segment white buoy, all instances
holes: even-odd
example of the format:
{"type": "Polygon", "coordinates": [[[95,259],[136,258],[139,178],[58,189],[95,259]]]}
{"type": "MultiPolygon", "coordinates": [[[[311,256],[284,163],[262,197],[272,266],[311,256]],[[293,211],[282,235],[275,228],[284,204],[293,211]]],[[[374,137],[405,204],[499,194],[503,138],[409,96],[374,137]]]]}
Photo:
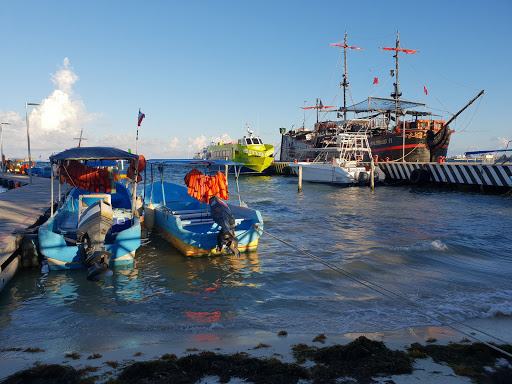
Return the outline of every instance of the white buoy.
{"type": "Polygon", "coordinates": [[[151,203],[146,206],[144,220],[145,226],[147,230],[151,232],[154,226],[155,214],[154,207],[152,203],[151,203]]]}

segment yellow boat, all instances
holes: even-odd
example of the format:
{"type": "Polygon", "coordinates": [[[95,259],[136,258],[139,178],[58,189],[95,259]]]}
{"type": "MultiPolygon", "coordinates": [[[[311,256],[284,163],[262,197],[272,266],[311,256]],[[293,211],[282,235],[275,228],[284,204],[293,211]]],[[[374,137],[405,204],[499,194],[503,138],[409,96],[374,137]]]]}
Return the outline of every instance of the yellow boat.
{"type": "Polygon", "coordinates": [[[211,144],[205,149],[200,157],[204,159],[221,160],[226,160],[244,164],[240,173],[261,173],[273,163],[274,159],[274,146],[269,144],[264,144],[259,136],[254,136],[252,131],[247,126],[248,136],[244,136],[235,143],[224,143],[220,142],[211,144]]]}

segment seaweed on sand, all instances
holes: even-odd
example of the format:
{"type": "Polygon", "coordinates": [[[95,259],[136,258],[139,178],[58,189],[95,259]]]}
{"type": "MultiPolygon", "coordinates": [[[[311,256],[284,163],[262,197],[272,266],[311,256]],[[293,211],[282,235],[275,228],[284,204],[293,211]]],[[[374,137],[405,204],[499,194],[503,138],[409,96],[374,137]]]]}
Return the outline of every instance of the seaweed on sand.
{"type": "Polygon", "coordinates": [[[295,384],[300,379],[308,379],[309,375],[307,370],[295,364],[282,363],[279,359],[264,359],[252,358],[242,354],[223,355],[210,352],[203,352],[199,354],[190,355],[170,360],[162,360],[146,362],[136,362],[122,371],[118,378],[120,383],[137,383],[141,382],[155,384],[163,383],[184,384],[195,383],[206,375],[218,376],[221,382],[227,382],[233,377],[241,378],[256,384],[265,384],[271,382],[277,382],[285,384],[295,384]]]}
{"type": "MultiPolygon", "coordinates": [[[[491,377],[495,376],[493,373],[488,371],[485,367],[494,367],[499,359],[505,356],[501,353],[493,349],[482,343],[478,342],[472,344],[450,343],[447,345],[430,345],[422,346],[422,350],[438,364],[446,364],[452,368],[457,375],[470,377],[476,383],[501,382],[491,380],[491,377]]],[[[512,378],[512,369],[509,367],[500,367],[498,370],[502,377],[512,378]]],[[[500,345],[499,348],[507,352],[512,353],[512,346],[508,345],[500,345]]],[[[512,364],[512,359],[508,358],[509,364],[512,364]]]]}
{"type": "Polygon", "coordinates": [[[81,374],[72,367],[55,364],[45,365],[47,364],[42,364],[16,373],[10,376],[1,383],[4,384],[26,383],[49,384],[54,383],[65,384],[74,384],[79,382],[81,374]]]}
{"type": "Polygon", "coordinates": [[[337,378],[351,377],[362,383],[366,383],[373,382],[372,377],[402,374],[409,374],[413,372],[413,360],[404,351],[394,351],[387,348],[382,342],[370,340],[364,336],[360,336],[359,338],[345,345],[337,345],[320,348],[302,348],[299,350],[294,346],[293,353],[296,358],[303,356],[318,364],[310,368],[314,382],[331,383],[335,382],[337,378]]]}

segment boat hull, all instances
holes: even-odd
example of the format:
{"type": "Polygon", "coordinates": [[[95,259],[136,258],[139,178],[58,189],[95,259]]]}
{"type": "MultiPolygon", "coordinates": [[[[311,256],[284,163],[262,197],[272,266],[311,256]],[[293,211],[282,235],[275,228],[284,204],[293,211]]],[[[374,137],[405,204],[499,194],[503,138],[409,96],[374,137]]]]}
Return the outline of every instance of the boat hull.
{"type": "MultiPolygon", "coordinates": [[[[39,228],[38,235],[39,250],[46,259],[50,270],[75,269],[84,268],[82,246],[76,244],[77,234],[79,195],[88,195],[89,192],[75,188],[70,193],[70,197],[54,216],[39,228]]],[[[131,215],[128,210],[129,202],[119,204],[125,207],[113,209],[114,225],[111,232],[106,235],[104,246],[106,251],[112,254],[108,261],[110,266],[128,265],[133,264],[135,253],[141,243],[141,228],[139,218],[135,215],[132,222],[131,215]]],[[[117,182],[117,189],[119,193],[112,195],[113,200],[124,200],[129,195],[123,195],[122,190],[127,191],[117,182]]]]}
{"type": "Polygon", "coordinates": [[[290,164],[294,174],[298,174],[298,167],[302,166],[302,180],[307,182],[318,183],[323,183],[334,184],[343,186],[360,185],[359,174],[366,173],[365,167],[344,167],[328,164],[319,164],[302,162],[298,163],[290,164]]]}
{"type": "MultiPolygon", "coordinates": [[[[405,151],[405,162],[426,162],[435,161],[442,156],[446,157],[449,144],[449,139],[436,151],[432,154],[427,143],[427,130],[406,130],[405,141],[405,148],[404,145],[404,138],[402,133],[393,133],[370,137],[368,139],[372,154],[378,156],[378,161],[401,161],[405,151]]],[[[291,162],[295,160],[304,161],[307,159],[314,159],[316,154],[312,143],[307,141],[301,141],[289,136],[283,136],[283,142],[282,161],[291,162]]]]}
{"type": "MultiPolygon", "coordinates": [[[[162,184],[156,182],[153,186],[153,194],[150,199],[154,207],[154,228],[160,233],[177,249],[186,256],[209,256],[226,254],[230,251],[225,247],[218,252],[217,247],[217,237],[220,227],[208,216],[209,204],[199,202],[187,193],[187,188],[172,183],[164,182],[162,191],[162,184]],[[165,194],[165,206],[162,200],[165,194]]],[[[260,234],[258,230],[254,228],[254,224],[258,224],[259,228],[263,229],[263,220],[259,211],[228,204],[236,223],[235,235],[238,240],[238,249],[242,252],[252,252],[256,251],[260,234]]],[[[146,196],[151,196],[151,184],[146,189],[146,196]]]]}
{"type": "MultiPolygon", "coordinates": [[[[229,144],[222,145],[208,146],[208,152],[211,159],[218,160],[229,160],[234,162],[244,164],[241,173],[260,173],[270,166],[274,160],[274,147],[268,144],[262,145],[251,145],[229,144]]],[[[230,170],[233,171],[232,167],[230,170]]]]}
{"type": "Polygon", "coordinates": [[[432,154],[427,143],[427,130],[420,130],[410,131],[406,130],[405,137],[405,147],[404,144],[404,135],[401,133],[395,133],[369,138],[369,143],[373,154],[378,156],[379,161],[389,161],[402,160],[405,153],[405,162],[426,162],[435,161],[442,156],[446,157],[449,143],[449,139],[436,151],[432,154]]]}

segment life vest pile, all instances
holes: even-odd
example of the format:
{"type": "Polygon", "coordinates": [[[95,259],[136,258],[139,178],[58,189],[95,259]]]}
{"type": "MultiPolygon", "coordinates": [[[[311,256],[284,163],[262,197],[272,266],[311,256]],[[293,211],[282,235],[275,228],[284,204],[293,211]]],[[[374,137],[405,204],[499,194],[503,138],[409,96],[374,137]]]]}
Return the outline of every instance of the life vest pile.
{"type": "Polygon", "coordinates": [[[107,168],[102,168],[90,167],[76,160],[70,160],[60,166],[63,168],[60,172],[60,183],[63,184],[66,182],[71,185],[92,192],[96,192],[115,193],[115,181],[117,181],[117,176],[111,167],[107,168]]]}
{"type": "MultiPolygon", "coordinates": [[[[145,157],[143,155],[139,155],[138,169],[137,176],[137,183],[140,183],[142,180],[142,176],[139,174],[145,169],[146,161],[145,157]]],[[[133,160],[127,170],[127,177],[133,180],[135,172],[135,160],[133,160]]]]}
{"type": "Polygon", "coordinates": [[[214,195],[219,197],[224,200],[229,200],[226,178],[224,174],[219,171],[215,176],[208,176],[204,174],[196,169],[192,169],[184,178],[185,184],[188,188],[188,194],[202,202],[209,202],[209,199],[214,195]]]}

